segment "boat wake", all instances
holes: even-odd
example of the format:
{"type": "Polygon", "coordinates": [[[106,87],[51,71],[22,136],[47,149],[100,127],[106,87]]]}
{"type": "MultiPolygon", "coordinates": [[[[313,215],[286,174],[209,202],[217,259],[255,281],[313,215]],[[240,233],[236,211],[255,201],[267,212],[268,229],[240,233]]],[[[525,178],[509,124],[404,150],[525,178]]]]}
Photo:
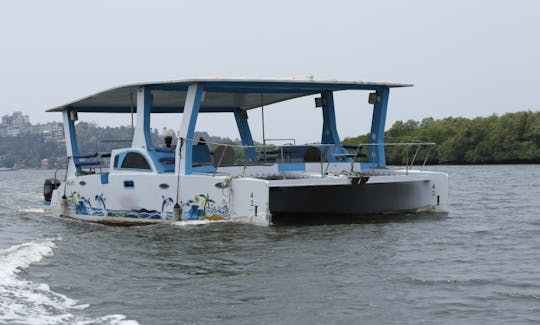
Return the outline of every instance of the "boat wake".
{"type": "Polygon", "coordinates": [[[46,213],[45,209],[41,208],[28,208],[26,209],[22,209],[18,210],[19,213],[28,214],[44,214],[46,213]]]}
{"type": "Polygon", "coordinates": [[[57,237],[35,240],[0,250],[0,323],[49,324],[120,324],[124,325],[139,324],[135,321],[126,320],[124,315],[107,315],[102,317],[94,318],[79,316],[72,314],[89,307],[59,293],[52,291],[47,284],[33,282],[21,279],[18,273],[46,257],[52,256],[56,241],[62,239],[57,237]]]}
{"type": "Polygon", "coordinates": [[[172,223],[173,225],[178,226],[190,226],[205,225],[217,223],[220,223],[231,222],[227,220],[189,220],[187,221],[177,221],[172,223]]]}

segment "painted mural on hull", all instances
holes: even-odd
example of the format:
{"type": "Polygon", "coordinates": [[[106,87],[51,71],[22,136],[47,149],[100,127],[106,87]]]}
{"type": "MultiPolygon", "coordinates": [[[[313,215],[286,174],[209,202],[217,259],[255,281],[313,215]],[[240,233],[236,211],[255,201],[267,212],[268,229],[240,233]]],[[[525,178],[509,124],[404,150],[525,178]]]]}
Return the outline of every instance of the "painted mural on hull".
{"type": "Polygon", "coordinates": [[[218,204],[207,194],[199,194],[195,195],[193,200],[189,200],[186,202],[181,202],[184,220],[225,220],[230,218],[230,211],[228,207],[227,203],[224,199],[218,204]]]}
{"type": "MultiPolygon", "coordinates": [[[[154,220],[173,221],[173,216],[174,200],[170,197],[162,196],[161,211],[144,209],[134,210],[113,210],[106,207],[106,199],[103,194],[96,195],[92,198],[83,197],[77,192],[73,192],[68,199],[68,209],[73,212],[80,215],[100,217],[109,217],[130,218],[144,220],[154,220]]],[[[226,220],[230,218],[230,211],[226,201],[222,200],[219,205],[211,198],[209,194],[196,194],[192,200],[184,201],[179,202],[182,209],[182,220],[226,220]]]]}

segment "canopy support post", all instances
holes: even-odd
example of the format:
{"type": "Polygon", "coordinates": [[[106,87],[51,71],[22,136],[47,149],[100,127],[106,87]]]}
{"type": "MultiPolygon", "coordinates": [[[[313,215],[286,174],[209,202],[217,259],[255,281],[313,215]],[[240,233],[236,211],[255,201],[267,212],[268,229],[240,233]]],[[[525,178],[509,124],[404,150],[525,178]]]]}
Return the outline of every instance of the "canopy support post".
{"type": "MultiPolygon", "coordinates": [[[[339,136],[337,131],[333,93],[332,91],[323,91],[321,94],[322,103],[323,121],[323,128],[321,142],[323,144],[328,144],[335,145],[333,148],[327,147],[326,157],[327,161],[335,161],[334,153],[338,154],[345,153],[340,146],[340,141],[339,136]]],[[[324,146],[320,149],[323,150],[324,146]]]]}
{"type": "Polygon", "coordinates": [[[151,91],[146,87],[142,87],[137,90],[137,109],[136,124],[133,136],[132,147],[138,147],[147,149],[151,147],[152,143],[150,133],[150,124],[151,102],[151,91]]]}
{"type": "MultiPolygon", "coordinates": [[[[175,168],[177,173],[181,175],[188,175],[192,173],[192,148],[195,141],[194,137],[195,127],[203,95],[203,85],[200,83],[194,83],[189,86],[187,93],[179,136],[184,141],[183,145],[180,149],[179,155],[176,160],[181,162],[177,163],[175,168]]],[[[176,147],[180,147],[178,143],[176,147]]]]}
{"type": "Polygon", "coordinates": [[[72,175],[76,174],[77,168],[78,158],[75,157],[79,155],[75,127],[74,123],[75,119],[74,118],[77,114],[77,112],[70,109],[62,112],[63,118],[63,123],[66,145],[67,154],[68,160],[68,172],[72,175]]]}
{"type": "Polygon", "coordinates": [[[382,87],[376,91],[376,97],[374,105],[372,120],[371,131],[369,139],[369,150],[368,154],[369,160],[375,167],[384,168],[386,165],[385,158],[384,137],[384,133],[387,109],[389,94],[389,87],[382,87]]]}
{"type": "Polygon", "coordinates": [[[244,111],[237,107],[234,111],[234,115],[238,128],[241,140],[243,145],[248,147],[244,149],[246,160],[255,161],[257,160],[257,156],[252,135],[249,128],[247,111],[244,111]]]}

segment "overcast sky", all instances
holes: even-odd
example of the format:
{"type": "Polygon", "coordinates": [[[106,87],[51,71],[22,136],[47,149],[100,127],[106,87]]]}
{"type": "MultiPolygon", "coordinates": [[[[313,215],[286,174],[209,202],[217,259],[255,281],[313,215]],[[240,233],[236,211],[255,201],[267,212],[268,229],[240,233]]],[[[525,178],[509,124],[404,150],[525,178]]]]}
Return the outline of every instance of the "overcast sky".
{"type": "MultiPolygon", "coordinates": [[[[403,0],[389,1],[222,1],[133,1],[79,1],[75,0],[51,1],[0,0],[0,114],[9,114],[17,110],[29,115],[32,123],[61,120],[59,113],[43,113],[48,109],[109,88],[129,83],[211,76],[232,77],[280,77],[313,75],[315,79],[363,80],[413,83],[415,87],[390,91],[387,129],[397,120],[449,117],[474,117],[523,110],[539,111],[540,104],[540,1],[403,0]]],[[[292,137],[301,142],[320,140],[321,113],[313,107],[313,99],[308,99],[265,109],[267,137],[292,137]]],[[[371,109],[363,92],[336,94],[337,120],[341,138],[369,132],[371,109]]],[[[196,127],[216,135],[238,137],[230,117],[203,117],[196,127]]],[[[95,115],[83,117],[105,125],[129,124],[129,116],[100,119],[95,115]]],[[[255,138],[261,140],[260,109],[250,112],[250,124],[255,138]]],[[[181,122],[169,117],[154,121],[153,127],[167,126],[177,129],[181,122]]]]}

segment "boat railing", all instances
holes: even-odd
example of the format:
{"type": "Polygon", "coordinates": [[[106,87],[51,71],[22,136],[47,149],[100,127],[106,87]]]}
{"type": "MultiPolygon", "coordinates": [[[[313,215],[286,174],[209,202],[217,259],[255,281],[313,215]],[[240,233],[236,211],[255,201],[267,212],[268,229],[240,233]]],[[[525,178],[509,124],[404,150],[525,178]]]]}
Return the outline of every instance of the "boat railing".
{"type": "Polygon", "coordinates": [[[60,159],[54,174],[54,178],[57,179],[57,175],[60,170],[65,169],[66,176],[70,160],[74,160],[78,175],[101,174],[109,172],[109,166],[110,160],[105,158],[110,158],[111,154],[112,148],[108,148],[113,143],[128,143],[133,140],[128,139],[102,139],[98,141],[98,152],[87,154],[79,154],[65,157],[60,159]],[[105,148],[103,148],[103,144],[105,144],[105,148]]]}
{"type": "Polygon", "coordinates": [[[267,153],[268,142],[277,142],[282,141],[280,142],[287,141],[292,141],[292,143],[290,142],[283,145],[296,145],[296,139],[294,138],[267,138],[263,139],[263,147],[262,151],[263,157],[266,161],[267,153]]]}
{"type": "MultiPolygon", "coordinates": [[[[350,173],[354,172],[355,163],[369,163],[369,147],[405,147],[405,165],[406,174],[414,164],[420,154],[423,147],[433,147],[435,143],[423,141],[395,142],[391,143],[366,143],[339,145],[331,144],[312,143],[297,145],[295,141],[281,145],[268,144],[262,145],[244,145],[232,143],[209,142],[198,139],[178,141],[178,143],[209,146],[205,152],[210,156],[205,160],[206,168],[198,169],[206,173],[210,172],[215,175],[221,167],[236,166],[243,166],[242,176],[246,175],[248,166],[259,165],[271,165],[278,164],[278,171],[282,178],[287,178],[290,172],[305,170],[305,163],[318,163],[321,177],[329,175],[328,171],[332,163],[350,162],[350,173]],[[255,151],[257,160],[247,159],[245,153],[251,149],[255,151]]],[[[55,172],[55,179],[59,170],[63,168],[67,170],[70,160],[74,160],[77,175],[103,174],[108,172],[110,159],[111,154],[97,152],[91,154],[77,155],[65,158],[66,164],[59,165],[55,172]]],[[[427,163],[431,149],[426,151],[422,166],[427,163]]],[[[173,148],[167,148],[169,153],[174,154],[173,148]]],[[[281,141],[288,141],[293,139],[273,139],[281,141]]]]}
{"type": "MultiPolygon", "coordinates": [[[[104,158],[111,158],[111,153],[100,152],[96,152],[91,154],[83,154],[75,155],[68,157],[68,163],[70,159],[73,159],[78,175],[102,174],[108,172],[109,168],[109,159],[104,158]]],[[[67,167],[68,164],[66,164],[66,169],[67,167]]]]}
{"type": "Polygon", "coordinates": [[[398,142],[388,143],[384,145],[395,147],[391,150],[397,150],[397,153],[393,152],[387,152],[386,154],[387,158],[392,155],[391,160],[399,165],[404,165],[407,174],[409,169],[413,167],[417,159],[423,152],[424,158],[422,163],[422,167],[425,167],[432,149],[437,143],[421,140],[398,138],[386,137],[398,142]],[[405,147],[405,151],[403,154],[403,150],[400,149],[405,147]],[[411,150],[413,150],[412,157],[411,156],[411,150]],[[404,160],[402,159],[404,156],[404,160]]]}
{"type": "MultiPolygon", "coordinates": [[[[328,170],[332,163],[341,162],[350,162],[350,172],[353,172],[355,163],[364,162],[368,162],[368,152],[370,147],[405,147],[405,168],[407,173],[414,164],[419,154],[422,147],[430,147],[436,145],[434,142],[418,141],[383,143],[362,143],[351,145],[339,145],[331,144],[311,143],[299,145],[289,143],[282,145],[265,144],[263,145],[245,145],[230,143],[208,142],[205,141],[204,145],[209,145],[211,149],[212,163],[214,167],[213,174],[215,175],[221,167],[232,166],[244,166],[243,176],[245,175],[247,167],[251,165],[257,165],[280,164],[279,170],[285,179],[287,176],[287,171],[294,171],[294,165],[287,169],[286,164],[303,163],[320,163],[320,169],[321,177],[328,175],[328,170]],[[242,157],[243,153],[246,149],[254,149],[257,153],[258,159],[254,161],[242,157]],[[413,147],[414,151],[411,158],[409,152],[413,147]]],[[[198,144],[201,140],[184,140],[184,143],[198,144]]],[[[427,150],[422,166],[425,166],[429,156],[430,150],[427,150]]],[[[292,139],[273,139],[275,140],[286,141],[292,139]]]]}
{"type": "MultiPolygon", "coordinates": [[[[428,160],[431,149],[436,143],[424,141],[419,141],[415,140],[411,141],[410,140],[407,142],[377,143],[362,143],[354,145],[343,145],[342,147],[348,150],[352,155],[352,164],[359,161],[359,159],[363,159],[368,160],[368,153],[363,152],[366,148],[375,147],[405,147],[405,168],[407,174],[409,169],[413,167],[417,157],[423,147],[427,147],[428,149],[426,152],[422,165],[424,167],[428,160]],[[411,148],[415,149],[411,159],[409,159],[409,152],[411,148]]],[[[352,165],[351,166],[351,172],[352,170],[352,165]]]]}
{"type": "Polygon", "coordinates": [[[63,157],[65,158],[61,158],[57,159],[57,167],[54,174],[54,178],[55,180],[58,179],[57,176],[58,172],[63,169],[65,169],[64,174],[64,178],[67,174],[67,170],[69,163],[69,161],[70,157],[63,157]]]}

